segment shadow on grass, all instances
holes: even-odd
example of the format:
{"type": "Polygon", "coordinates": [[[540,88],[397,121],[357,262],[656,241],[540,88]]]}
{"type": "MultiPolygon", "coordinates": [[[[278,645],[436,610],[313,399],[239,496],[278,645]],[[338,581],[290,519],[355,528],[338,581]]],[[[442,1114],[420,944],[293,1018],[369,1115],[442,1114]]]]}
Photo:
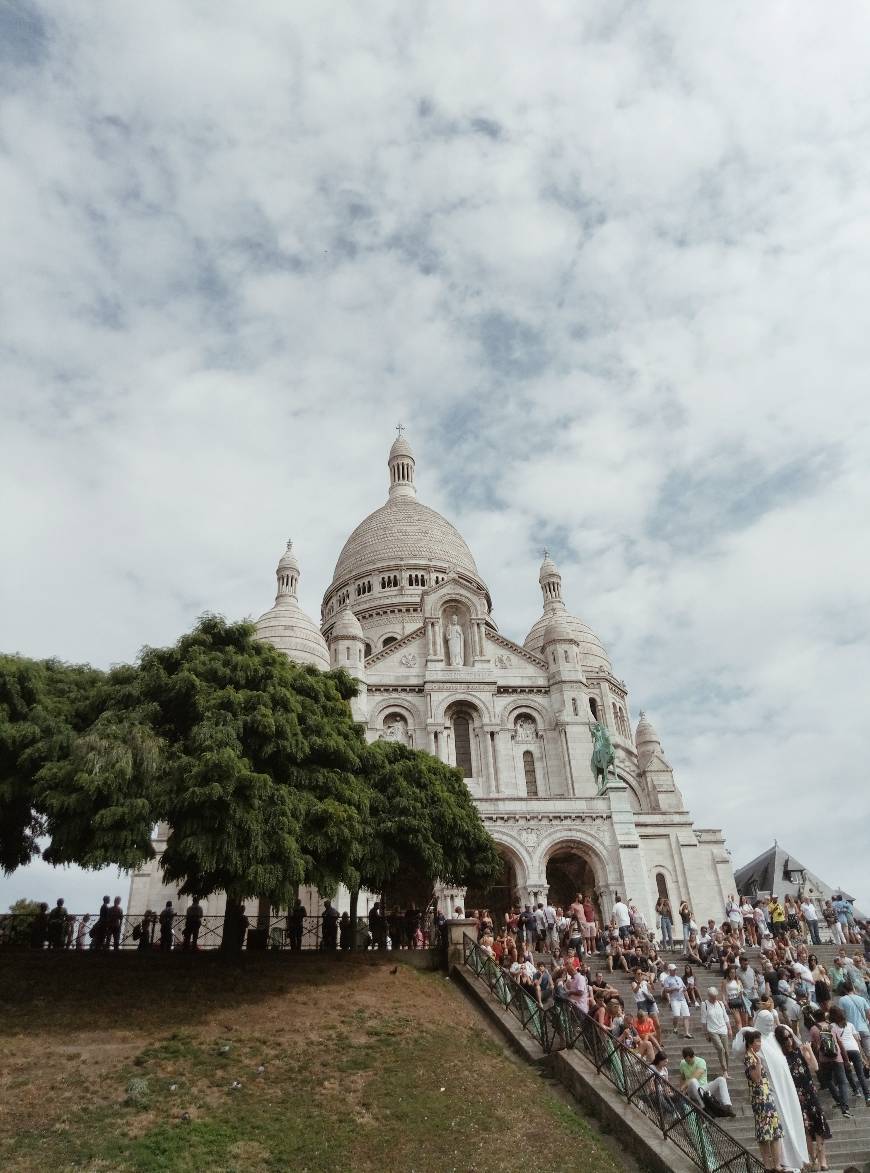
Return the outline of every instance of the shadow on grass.
{"type": "Polygon", "coordinates": [[[364,968],[386,964],[366,954],[325,956],[264,953],[246,953],[233,957],[214,952],[158,954],[3,951],[0,955],[0,1037],[17,1034],[26,1029],[69,1030],[72,1021],[78,1030],[98,1029],[108,1024],[149,1031],[158,1020],[162,1030],[196,1024],[224,1011],[228,1012],[266,999],[301,992],[312,986],[333,986],[339,998],[344,986],[350,987],[364,968]]]}

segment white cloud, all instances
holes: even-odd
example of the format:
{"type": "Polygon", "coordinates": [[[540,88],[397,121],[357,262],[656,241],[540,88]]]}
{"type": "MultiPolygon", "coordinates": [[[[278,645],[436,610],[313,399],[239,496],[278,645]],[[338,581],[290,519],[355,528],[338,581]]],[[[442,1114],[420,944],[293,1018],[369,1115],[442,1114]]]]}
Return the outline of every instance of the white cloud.
{"type": "Polygon", "coordinates": [[[636,7],[502,4],[498,14],[468,5],[291,8],[274,2],[241,9],[192,2],[95,11],[70,3],[14,6],[0,31],[0,211],[0,494],[3,500],[0,647],[107,664],[176,637],[204,609],[255,615],[271,603],[273,562],[291,533],[303,558],[302,601],[314,615],[346,534],[384,498],[386,450],[397,418],[410,424],[422,497],[460,525],[490,585],[501,629],[521,639],[538,614],[537,557],[545,542],[560,556],[569,603],[602,635],[637,707],[648,704],[700,824],[724,825],[738,863],[777,837],[818,872],[870,898],[861,864],[870,811],[861,774],[870,606],[868,361],[870,121],[870,15],[856,4],[831,21],[814,5],[636,7]]]}

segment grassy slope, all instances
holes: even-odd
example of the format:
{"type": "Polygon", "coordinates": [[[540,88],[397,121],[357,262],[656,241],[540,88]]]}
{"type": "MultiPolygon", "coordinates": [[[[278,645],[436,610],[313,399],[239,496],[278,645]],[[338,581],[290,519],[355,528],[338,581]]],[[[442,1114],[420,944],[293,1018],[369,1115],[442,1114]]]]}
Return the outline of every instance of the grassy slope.
{"type": "Polygon", "coordinates": [[[442,976],[355,959],[291,958],[253,955],[229,963],[215,956],[5,955],[0,955],[0,1164],[4,1170],[216,1171],[453,1170],[572,1168],[572,1173],[614,1173],[619,1167],[577,1114],[553,1093],[534,1071],[514,1061],[485,1033],[471,1009],[442,976]]]}

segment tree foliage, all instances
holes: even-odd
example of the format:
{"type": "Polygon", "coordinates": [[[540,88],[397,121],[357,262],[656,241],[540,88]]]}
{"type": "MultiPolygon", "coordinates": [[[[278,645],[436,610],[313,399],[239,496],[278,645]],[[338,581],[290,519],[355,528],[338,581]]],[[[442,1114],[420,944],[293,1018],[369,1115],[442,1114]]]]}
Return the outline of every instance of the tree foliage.
{"type": "Polygon", "coordinates": [[[340,883],[380,891],[399,876],[461,884],[486,882],[499,868],[497,856],[460,774],[429,755],[393,743],[368,744],[349,707],[357,685],[344,671],[324,673],[291,663],[282,653],[255,639],[253,625],[206,616],[171,648],[144,648],[137,664],[102,673],[90,668],[0,656],[0,864],[7,872],[28,861],[39,837],[47,837],[46,860],[95,868],[111,864],[133,870],[152,854],[150,835],[157,821],[171,827],[160,865],[182,892],[201,895],[223,890],[233,901],[259,896],[278,906],[289,906],[300,882],[331,892],[340,883]]]}

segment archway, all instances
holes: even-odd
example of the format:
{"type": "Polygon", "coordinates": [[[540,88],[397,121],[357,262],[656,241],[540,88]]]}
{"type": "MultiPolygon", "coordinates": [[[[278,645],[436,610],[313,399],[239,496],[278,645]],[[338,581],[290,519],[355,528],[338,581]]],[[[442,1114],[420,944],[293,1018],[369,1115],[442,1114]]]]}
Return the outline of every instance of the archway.
{"type": "Polygon", "coordinates": [[[467,889],[464,903],[466,915],[472,916],[476,910],[489,909],[496,931],[500,931],[508,911],[519,904],[517,870],[507,852],[498,848],[503,867],[501,872],[493,883],[487,887],[471,887],[467,889]]]}
{"type": "Polygon", "coordinates": [[[546,865],[546,878],[548,886],[548,898],[551,905],[567,910],[579,892],[590,898],[595,908],[598,922],[602,923],[601,909],[596,893],[596,877],[592,866],[580,848],[561,846],[549,858],[546,865]]]}

